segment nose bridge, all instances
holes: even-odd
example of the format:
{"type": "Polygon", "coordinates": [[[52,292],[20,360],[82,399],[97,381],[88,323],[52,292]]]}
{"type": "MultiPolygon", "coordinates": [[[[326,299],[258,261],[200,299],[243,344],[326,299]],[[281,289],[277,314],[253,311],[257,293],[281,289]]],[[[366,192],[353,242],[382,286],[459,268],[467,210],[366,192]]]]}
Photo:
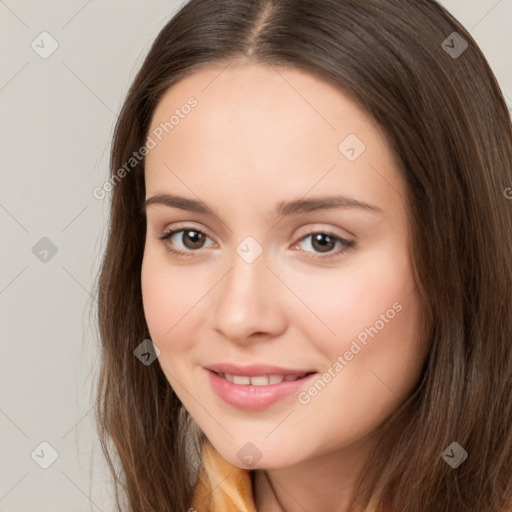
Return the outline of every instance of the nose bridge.
{"type": "Polygon", "coordinates": [[[235,338],[244,338],[254,332],[266,332],[271,330],[270,320],[276,317],[276,295],[269,293],[273,286],[270,280],[275,278],[267,267],[268,260],[262,246],[252,237],[246,237],[236,248],[230,260],[230,270],[221,283],[216,298],[216,325],[227,336],[235,338]]]}
{"type": "Polygon", "coordinates": [[[231,298],[235,299],[240,305],[245,307],[247,299],[252,303],[259,302],[262,289],[268,279],[270,273],[267,267],[267,259],[263,251],[263,247],[254,240],[245,240],[236,247],[231,262],[231,271],[226,278],[223,294],[228,300],[231,298]]]}

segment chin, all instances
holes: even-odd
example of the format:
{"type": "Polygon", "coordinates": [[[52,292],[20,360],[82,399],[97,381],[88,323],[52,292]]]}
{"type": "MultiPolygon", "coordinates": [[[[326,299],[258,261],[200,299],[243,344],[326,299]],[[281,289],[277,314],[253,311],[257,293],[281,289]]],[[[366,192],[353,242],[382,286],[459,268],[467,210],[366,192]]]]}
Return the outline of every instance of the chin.
{"type": "Polygon", "coordinates": [[[242,469],[251,470],[256,470],[281,469],[297,463],[299,461],[294,458],[291,458],[286,454],[281,451],[276,453],[264,448],[258,450],[250,443],[247,444],[235,452],[229,452],[229,458],[223,457],[232,464],[242,469]],[[244,460],[251,456],[252,453],[252,461],[244,460]]]}

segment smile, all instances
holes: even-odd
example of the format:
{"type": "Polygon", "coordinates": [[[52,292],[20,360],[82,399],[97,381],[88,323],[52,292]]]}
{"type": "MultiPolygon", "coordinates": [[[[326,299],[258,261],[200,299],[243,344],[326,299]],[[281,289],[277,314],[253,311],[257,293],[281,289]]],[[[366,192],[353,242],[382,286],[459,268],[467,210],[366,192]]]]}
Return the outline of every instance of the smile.
{"type": "Polygon", "coordinates": [[[308,374],[294,375],[274,375],[244,376],[236,375],[225,373],[218,373],[218,375],[226,380],[235,384],[242,385],[246,385],[261,386],[278,384],[284,381],[293,381],[304,377],[308,374]]]}
{"type": "Polygon", "coordinates": [[[217,372],[205,369],[211,388],[223,401],[236,408],[251,411],[264,409],[284,398],[298,393],[309,384],[318,372],[312,372],[303,374],[289,375],[270,374],[266,375],[244,376],[217,372]]]}

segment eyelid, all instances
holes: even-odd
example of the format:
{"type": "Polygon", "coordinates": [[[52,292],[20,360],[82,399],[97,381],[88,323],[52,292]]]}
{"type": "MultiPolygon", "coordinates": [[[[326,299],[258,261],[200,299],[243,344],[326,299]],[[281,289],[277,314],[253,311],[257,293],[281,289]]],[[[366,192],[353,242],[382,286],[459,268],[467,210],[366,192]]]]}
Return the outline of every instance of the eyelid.
{"type": "Polygon", "coordinates": [[[174,232],[183,230],[187,230],[189,228],[196,230],[206,235],[211,239],[214,240],[214,237],[210,236],[209,231],[202,226],[197,224],[192,221],[189,222],[185,221],[174,223],[168,227],[161,230],[162,236],[172,231],[174,232]]]}
{"type": "MultiPolygon", "coordinates": [[[[306,236],[317,232],[328,233],[348,241],[347,236],[336,232],[341,228],[326,227],[320,223],[313,223],[313,226],[310,225],[299,228],[299,233],[297,236],[297,242],[302,240],[306,236]]],[[[162,234],[168,233],[171,231],[177,231],[181,229],[194,228],[208,236],[211,240],[215,239],[210,235],[208,230],[201,225],[197,225],[192,221],[182,221],[172,224],[172,227],[162,229],[162,234]]],[[[348,231],[344,230],[350,238],[355,240],[356,236],[348,231]]]]}
{"type": "Polygon", "coordinates": [[[333,235],[341,238],[347,241],[350,237],[350,239],[355,241],[356,236],[348,231],[347,230],[343,230],[348,236],[338,232],[342,229],[316,222],[318,223],[307,224],[309,225],[303,228],[305,229],[300,228],[298,237],[301,241],[304,236],[319,232],[324,233],[329,233],[333,235]],[[304,235],[299,234],[304,231],[304,235]]]}
{"type": "MultiPolygon", "coordinates": [[[[304,233],[297,236],[296,240],[291,247],[295,247],[309,237],[319,233],[334,237],[337,242],[342,242],[342,247],[334,251],[325,254],[307,251],[301,251],[311,256],[306,256],[307,259],[319,261],[333,259],[343,256],[346,251],[354,247],[356,242],[352,234],[352,239],[347,238],[339,234],[333,228],[323,228],[321,227],[304,227],[304,233]]],[[[177,250],[170,247],[167,241],[176,234],[183,231],[191,230],[199,232],[207,237],[215,243],[214,238],[209,235],[207,230],[195,226],[193,222],[182,221],[162,230],[162,234],[154,237],[161,241],[169,252],[185,258],[190,257],[194,257],[196,253],[200,253],[204,248],[196,250],[177,250]]]]}

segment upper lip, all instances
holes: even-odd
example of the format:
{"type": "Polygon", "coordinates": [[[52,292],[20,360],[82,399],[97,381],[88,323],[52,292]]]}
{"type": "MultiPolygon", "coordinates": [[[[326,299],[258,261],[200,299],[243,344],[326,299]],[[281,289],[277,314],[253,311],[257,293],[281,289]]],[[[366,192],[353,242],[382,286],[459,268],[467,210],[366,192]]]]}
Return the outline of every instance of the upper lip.
{"type": "Polygon", "coordinates": [[[249,377],[265,375],[301,375],[309,373],[316,373],[316,371],[311,369],[294,369],[281,367],[273,365],[255,364],[245,366],[229,363],[220,363],[207,366],[206,369],[218,373],[222,373],[239,376],[249,376],[249,377]]]}

